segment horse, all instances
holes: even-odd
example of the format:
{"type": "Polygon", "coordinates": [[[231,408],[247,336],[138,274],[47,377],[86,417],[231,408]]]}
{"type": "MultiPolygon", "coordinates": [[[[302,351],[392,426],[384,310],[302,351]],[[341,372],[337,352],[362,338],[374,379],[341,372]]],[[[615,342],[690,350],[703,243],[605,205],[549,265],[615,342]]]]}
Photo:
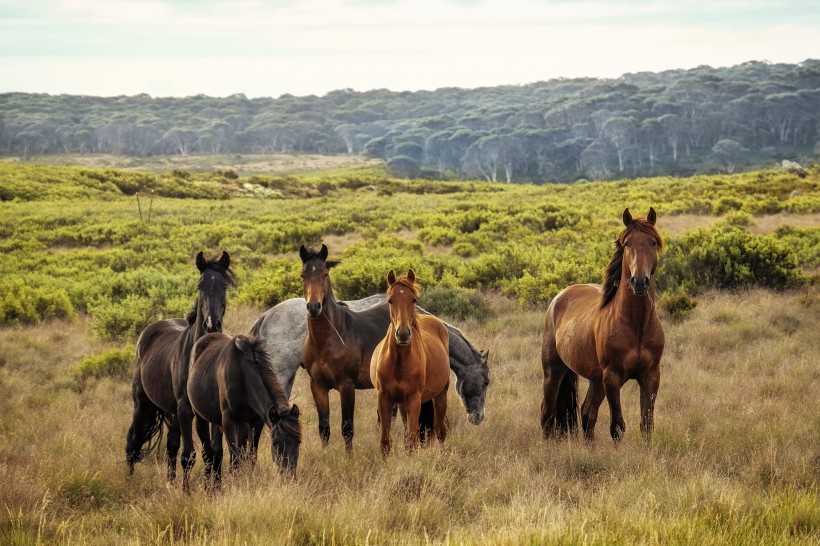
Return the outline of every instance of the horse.
{"type": "Polygon", "coordinates": [[[656,313],[654,275],[664,242],[655,227],[658,215],[651,206],[646,218],[633,218],[627,207],[622,215],[624,227],[615,242],[615,251],[605,271],[603,285],[589,284],[568,286],[551,301],[546,314],[542,347],[543,389],[540,422],[545,437],[577,432],[578,415],[577,392],[577,375],[589,379],[589,388],[581,408],[582,427],[586,440],[593,441],[599,406],[606,396],[611,414],[610,435],[617,444],[624,435],[625,426],[620,403],[620,389],[627,380],[635,379],[640,387],[641,432],[645,439],[650,439],[654,426],[654,406],[660,381],[659,365],[664,349],[664,331],[656,313]]]}
{"type": "MultiPolygon", "coordinates": [[[[186,317],[161,320],[151,324],[143,330],[137,341],[135,369],[132,382],[132,395],[134,406],[132,423],[127,434],[126,457],[129,475],[133,475],[134,465],[145,457],[159,440],[153,441],[161,432],[164,422],[168,429],[167,447],[167,479],[173,481],[176,475],[176,459],[180,444],[179,410],[187,406],[187,395],[185,391],[191,349],[195,341],[207,333],[221,331],[223,317],[226,307],[226,290],[236,283],[230,267],[230,256],[225,251],[218,260],[207,260],[200,251],[194,259],[200,276],[196,303],[186,317]],[[149,447],[143,448],[147,441],[149,447]]],[[[182,467],[192,465],[193,459],[183,456],[182,467]]]]}
{"type": "Polygon", "coordinates": [[[330,436],[329,413],[329,390],[334,389],[340,393],[342,420],[341,430],[347,452],[352,452],[352,441],[354,433],[355,389],[373,389],[369,374],[370,358],[377,343],[383,336],[382,321],[378,317],[382,310],[372,308],[356,313],[335,300],[328,273],[338,262],[327,261],[328,249],[324,244],[319,252],[301,245],[300,256],[303,263],[302,275],[303,287],[308,315],[308,333],[303,345],[302,360],[310,378],[310,388],[318,412],[318,428],[323,445],[327,445],[330,436]]]}
{"type": "Polygon", "coordinates": [[[407,431],[407,449],[412,450],[419,445],[419,417],[422,403],[434,400],[434,432],[438,441],[442,442],[446,439],[447,428],[446,423],[447,395],[449,384],[448,332],[442,321],[431,315],[418,314],[415,304],[418,296],[414,270],[410,269],[407,274],[397,278],[392,268],[387,275],[388,287],[387,293],[391,322],[386,335],[373,352],[370,365],[370,378],[377,392],[379,418],[381,429],[381,449],[383,456],[388,456],[391,447],[390,432],[393,405],[398,403],[407,431]]]}
{"type": "MultiPolygon", "coordinates": [[[[203,457],[211,464],[206,473],[218,484],[221,478],[222,444],[223,433],[227,436],[231,471],[244,459],[254,464],[259,433],[266,424],[271,430],[271,454],[283,475],[294,475],[298,461],[301,437],[298,406],[289,404],[288,397],[273,372],[264,339],[240,335],[233,337],[220,333],[206,334],[197,341],[192,350],[190,371],[187,382],[188,395],[200,436],[208,433],[208,424],[211,424],[211,443],[203,442],[203,457]]],[[[189,468],[185,468],[185,484],[189,468]]]]}
{"type": "MultiPolygon", "coordinates": [[[[306,307],[306,300],[302,298],[292,298],[279,303],[261,315],[250,330],[250,335],[260,336],[266,339],[276,375],[289,397],[296,374],[302,362],[302,352],[308,329],[306,307]]],[[[490,383],[488,362],[489,352],[477,350],[458,328],[444,321],[449,334],[449,355],[450,367],[455,376],[455,388],[467,413],[468,423],[479,425],[485,417],[485,403],[487,389],[490,383]]],[[[389,311],[386,295],[381,293],[358,300],[338,302],[353,311],[361,311],[373,308],[375,320],[380,322],[379,340],[389,325],[389,311]]],[[[432,429],[432,411],[428,411],[430,421],[424,423],[432,429]]],[[[430,313],[417,306],[417,311],[426,315],[430,313]]]]}

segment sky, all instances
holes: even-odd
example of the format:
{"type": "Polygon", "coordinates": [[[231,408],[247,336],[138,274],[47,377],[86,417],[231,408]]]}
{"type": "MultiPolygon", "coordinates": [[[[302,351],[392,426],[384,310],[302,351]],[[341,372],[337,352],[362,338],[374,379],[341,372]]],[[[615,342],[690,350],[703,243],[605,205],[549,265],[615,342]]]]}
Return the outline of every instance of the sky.
{"type": "Polygon", "coordinates": [[[614,78],[633,72],[739,64],[750,60],[793,63],[820,58],[820,1],[760,0],[611,0],[51,0],[0,0],[0,91],[107,96],[146,94],[156,97],[204,95],[222,97],[238,93],[251,97],[322,95],[336,89],[410,91],[529,83],[557,78],[590,77],[614,78]]]}

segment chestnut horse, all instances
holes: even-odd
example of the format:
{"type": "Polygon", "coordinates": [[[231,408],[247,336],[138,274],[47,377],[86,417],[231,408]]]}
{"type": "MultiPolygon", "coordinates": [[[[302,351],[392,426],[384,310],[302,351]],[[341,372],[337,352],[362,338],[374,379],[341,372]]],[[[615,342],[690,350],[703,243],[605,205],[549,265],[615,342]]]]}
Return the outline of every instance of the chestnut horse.
{"type": "Polygon", "coordinates": [[[414,271],[412,269],[397,279],[393,270],[389,270],[387,293],[391,323],[383,340],[378,344],[371,357],[370,372],[371,381],[377,390],[379,420],[381,428],[381,451],[384,456],[388,455],[391,447],[390,432],[393,405],[398,404],[407,430],[406,446],[409,450],[419,445],[419,417],[422,403],[434,400],[434,432],[438,440],[443,442],[446,436],[446,424],[447,396],[449,384],[449,334],[443,322],[434,316],[419,314],[415,305],[418,295],[414,271]]]}
{"type": "MultiPolygon", "coordinates": [[[[211,426],[211,442],[203,442],[203,457],[206,461],[206,474],[213,477],[218,485],[221,476],[222,434],[227,436],[232,471],[243,459],[255,463],[255,451],[261,429],[266,425],[271,429],[271,455],[283,474],[294,475],[298,460],[301,437],[298,406],[289,404],[287,395],[275,375],[263,339],[247,336],[231,337],[221,333],[204,335],[192,348],[190,370],[187,383],[188,397],[196,419],[196,424],[200,437],[207,437],[209,422],[211,426]]],[[[187,489],[189,467],[184,467],[184,489],[187,489]]]]}
{"type": "MultiPolygon", "coordinates": [[[[168,464],[167,476],[169,481],[174,480],[176,473],[176,459],[180,444],[180,411],[184,421],[190,409],[187,399],[186,386],[191,349],[197,339],[209,332],[219,332],[226,307],[226,290],[235,283],[230,267],[230,257],[225,251],[218,260],[207,260],[200,251],[196,257],[196,266],[200,273],[197,301],[185,319],[180,318],[161,320],[153,323],[143,330],[138,340],[136,350],[136,364],[132,384],[132,395],[134,406],[132,424],[127,434],[126,455],[129,475],[134,473],[134,464],[143,459],[153,446],[152,440],[161,432],[163,421],[168,424],[167,454],[168,464]],[[147,441],[150,446],[142,448],[147,441]]],[[[183,453],[182,467],[193,465],[192,455],[183,453]]]]}
{"type": "Polygon", "coordinates": [[[542,348],[543,398],[541,409],[541,425],[544,435],[564,434],[577,431],[577,375],[589,379],[589,388],[581,408],[582,427],[586,438],[592,441],[600,404],[606,396],[611,414],[610,434],[616,442],[624,435],[625,427],[620,401],[620,389],[627,380],[635,379],[640,387],[641,430],[645,438],[650,438],[653,429],[654,407],[660,379],[659,365],[664,347],[664,332],[655,310],[654,276],[663,242],[655,226],[657,216],[653,207],[646,218],[633,218],[628,209],[623,212],[624,228],[615,242],[615,252],[605,272],[603,285],[588,284],[570,286],[559,293],[551,302],[546,315],[542,348]]]}

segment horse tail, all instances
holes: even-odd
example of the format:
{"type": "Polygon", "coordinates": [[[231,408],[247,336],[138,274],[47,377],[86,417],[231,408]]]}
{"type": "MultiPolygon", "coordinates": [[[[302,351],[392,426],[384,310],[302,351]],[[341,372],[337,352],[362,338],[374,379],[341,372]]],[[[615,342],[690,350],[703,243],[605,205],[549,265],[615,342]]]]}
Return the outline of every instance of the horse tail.
{"type": "Polygon", "coordinates": [[[140,404],[135,409],[134,420],[127,434],[126,451],[126,457],[129,468],[129,472],[133,473],[133,466],[142,460],[161,443],[163,424],[168,425],[168,418],[163,411],[153,404],[149,402],[140,404]]]}
{"type": "Polygon", "coordinates": [[[557,429],[560,434],[576,433],[578,426],[578,405],[577,386],[578,378],[576,373],[572,370],[568,369],[560,383],[557,397],[556,410],[556,421],[557,429]]]}
{"type": "Polygon", "coordinates": [[[261,329],[262,324],[266,315],[264,312],[255,322],[249,332],[249,335],[255,337],[259,337],[261,329]]]}

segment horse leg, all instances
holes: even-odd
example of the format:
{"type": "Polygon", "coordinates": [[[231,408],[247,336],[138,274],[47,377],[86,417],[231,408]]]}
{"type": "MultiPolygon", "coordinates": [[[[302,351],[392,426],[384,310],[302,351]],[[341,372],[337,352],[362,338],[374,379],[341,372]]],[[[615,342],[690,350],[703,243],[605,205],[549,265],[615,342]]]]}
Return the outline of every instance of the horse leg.
{"type": "Polygon", "coordinates": [[[381,436],[380,438],[381,452],[385,458],[389,455],[391,448],[391,439],[390,435],[392,422],[392,411],[395,406],[391,402],[386,394],[382,392],[378,392],[377,396],[378,402],[378,411],[380,422],[380,430],[381,436]]]}
{"type": "Polygon", "coordinates": [[[439,442],[443,442],[446,438],[447,432],[446,414],[447,408],[447,398],[449,382],[448,382],[443,389],[434,399],[434,430],[436,438],[439,442]]]}
{"type": "Polygon", "coordinates": [[[193,443],[193,424],[194,414],[186,395],[177,402],[177,419],[179,423],[180,431],[182,442],[182,451],[181,462],[183,473],[183,492],[189,492],[189,484],[190,472],[194,465],[196,456],[193,443]]]}
{"type": "Polygon", "coordinates": [[[355,389],[355,385],[351,382],[347,382],[339,388],[341,403],[342,422],[341,429],[345,444],[345,448],[348,453],[352,452],[352,442],[354,434],[355,389]]]}
{"type": "Polygon", "coordinates": [[[605,397],[605,391],[603,381],[599,379],[590,379],[589,386],[581,409],[582,427],[585,439],[590,442],[594,441],[594,431],[597,420],[599,408],[605,397]]]}
{"type": "Polygon", "coordinates": [[[623,382],[621,374],[610,367],[605,369],[603,379],[605,392],[611,415],[610,432],[612,438],[616,443],[620,441],[625,431],[625,425],[622,413],[620,401],[620,392],[623,382]]]}
{"type": "Polygon", "coordinates": [[[420,441],[422,445],[425,445],[433,433],[435,426],[435,410],[433,401],[432,399],[421,404],[419,423],[419,431],[420,441]]]}
{"type": "Polygon", "coordinates": [[[257,461],[257,451],[258,443],[262,430],[264,427],[264,421],[258,418],[252,422],[248,433],[247,446],[249,466],[254,469],[257,461]]]}
{"type": "Polygon", "coordinates": [[[167,477],[168,481],[174,481],[176,476],[176,461],[180,446],[180,426],[178,417],[175,413],[170,419],[170,424],[166,448],[167,460],[168,467],[167,470],[167,477]]]}
{"type": "Polygon", "coordinates": [[[228,444],[230,458],[229,461],[229,472],[234,473],[241,459],[241,446],[242,440],[238,426],[227,410],[223,410],[222,415],[222,428],[227,440],[228,444]]]}
{"type": "Polygon", "coordinates": [[[210,481],[212,475],[214,458],[214,452],[210,436],[209,423],[201,417],[195,414],[194,419],[195,428],[202,447],[202,457],[205,470],[206,480],[210,481]]]}
{"type": "Polygon", "coordinates": [[[639,381],[640,391],[641,421],[641,430],[642,434],[646,440],[650,440],[654,426],[654,405],[659,387],[660,377],[660,373],[659,366],[655,365],[647,371],[639,381]]]}
{"type": "Polygon", "coordinates": [[[330,427],[329,418],[330,414],[329,407],[329,390],[311,379],[310,386],[316,408],[318,415],[318,424],[319,432],[323,447],[327,446],[330,436],[330,427]]]}
{"type": "Polygon", "coordinates": [[[557,363],[552,357],[542,361],[542,366],[544,375],[543,384],[543,397],[541,405],[541,427],[544,438],[548,438],[554,436],[558,430],[557,399],[561,382],[569,369],[558,359],[557,363]]]}
{"type": "Polygon", "coordinates": [[[216,489],[221,488],[221,469],[223,457],[223,431],[221,426],[215,424],[211,424],[210,427],[211,447],[213,451],[213,484],[216,489]]]}
{"type": "Polygon", "coordinates": [[[419,418],[421,407],[421,394],[417,392],[410,395],[405,400],[407,416],[406,431],[406,447],[408,451],[412,450],[418,447],[419,443],[419,418]]]}

